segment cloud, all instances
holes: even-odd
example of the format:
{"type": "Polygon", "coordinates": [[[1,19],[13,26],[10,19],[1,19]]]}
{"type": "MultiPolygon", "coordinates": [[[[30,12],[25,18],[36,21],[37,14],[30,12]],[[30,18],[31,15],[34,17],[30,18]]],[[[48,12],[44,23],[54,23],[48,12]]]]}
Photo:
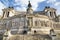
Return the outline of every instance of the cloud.
{"type": "MultiPolygon", "coordinates": [[[[29,0],[0,0],[1,2],[0,3],[1,6],[0,6],[0,14],[2,12],[1,9],[5,8],[5,7],[8,7],[8,6],[13,6],[15,9],[19,11],[26,11],[28,5],[28,2],[29,0]]],[[[38,10],[39,9],[38,6],[40,7],[41,5],[38,4],[40,4],[43,3],[44,6],[44,2],[45,2],[51,6],[52,7],[56,8],[58,13],[60,12],[60,2],[56,0],[30,0],[31,1],[32,9],[35,11],[36,10],[40,11],[38,10]],[[51,5],[50,4],[51,4],[51,5]]],[[[41,7],[41,8],[43,8],[41,7]]],[[[41,9],[40,10],[41,10],[41,9]]]]}
{"type": "Polygon", "coordinates": [[[54,5],[54,9],[55,7],[57,9],[57,13],[56,11],[57,15],[60,15],[60,2],[56,2],[54,5]]]}
{"type": "Polygon", "coordinates": [[[0,15],[2,15],[3,11],[2,13],[2,9],[6,8],[6,6],[0,2],[0,6],[1,4],[0,9],[0,15]]]}
{"type": "Polygon", "coordinates": [[[56,6],[60,6],[60,2],[56,2],[55,5],[56,6]]]}
{"type": "Polygon", "coordinates": [[[47,3],[55,3],[57,1],[55,0],[47,0],[47,3]]]}
{"type": "MultiPolygon", "coordinates": [[[[56,0],[30,0],[32,5],[33,10],[36,10],[39,5],[38,4],[45,1],[48,3],[46,4],[52,4],[49,6],[56,8],[58,13],[60,9],[59,10],[60,3],[60,2],[59,2],[56,0]]],[[[29,0],[15,0],[16,4],[16,5],[20,5],[20,7],[16,7],[17,10],[22,11],[26,11],[28,3],[29,0]]],[[[40,4],[40,6],[41,6],[41,5],[40,4]]]]}
{"type": "MultiPolygon", "coordinates": [[[[37,4],[44,2],[45,1],[48,3],[46,4],[52,4],[49,6],[56,8],[57,9],[57,13],[60,14],[60,13],[59,9],[60,11],[59,7],[60,9],[59,5],[60,7],[60,2],[56,1],[58,0],[30,0],[32,5],[32,7],[34,11],[37,10],[38,6],[42,6],[37,4]]],[[[14,1],[18,4],[15,5],[20,5],[20,7],[16,7],[17,10],[22,11],[26,11],[28,3],[29,0],[16,0],[14,1]]]]}
{"type": "Polygon", "coordinates": [[[50,6],[58,10],[56,12],[58,16],[60,13],[60,2],[56,0],[47,0],[47,4],[48,3],[52,4],[50,6]]]}
{"type": "MultiPolygon", "coordinates": [[[[15,8],[18,10],[22,10],[21,9],[26,11],[26,10],[28,3],[29,0],[15,0],[15,1],[17,4],[18,5],[22,6],[19,8],[20,7],[15,8]]],[[[46,0],[30,0],[32,5],[33,10],[36,10],[38,6],[38,4],[46,0]]]]}

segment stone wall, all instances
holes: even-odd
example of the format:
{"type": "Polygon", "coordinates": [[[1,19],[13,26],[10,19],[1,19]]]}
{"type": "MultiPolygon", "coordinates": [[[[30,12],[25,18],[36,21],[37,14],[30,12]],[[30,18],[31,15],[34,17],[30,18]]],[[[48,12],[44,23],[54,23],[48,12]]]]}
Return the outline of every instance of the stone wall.
{"type": "Polygon", "coordinates": [[[8,40],[52,40],[49,38],[45,38],[41,36],[37,36],[29,35],[15,35],[9,38],[11,39],[8,40]]]}

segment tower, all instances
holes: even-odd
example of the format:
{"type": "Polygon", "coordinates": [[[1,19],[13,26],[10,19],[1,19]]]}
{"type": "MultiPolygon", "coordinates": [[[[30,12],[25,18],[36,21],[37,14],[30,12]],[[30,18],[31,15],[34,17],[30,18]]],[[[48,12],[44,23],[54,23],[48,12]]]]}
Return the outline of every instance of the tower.
{"type": "Polygon", "coordinates": [[[48,5],[48,7],[46,6],[44,10],[46,16],[53,18],[56,18],[56,9],[52,8],[51,9],[48,5]]]}
{"type": "Polygon", "coordinates": [[[6,18],[9,17],[9,14],[12,9],[13,11],[13,7],[10,7],[2,9],[3,13],[3,14],[2,18],[6,18]]]}
{"type": "Polygon", "coordinates": [[[27,9],[27,13],[28,13],[32,14],[33,12],[32,6],[29,0],[28,8],[27,9]]]}

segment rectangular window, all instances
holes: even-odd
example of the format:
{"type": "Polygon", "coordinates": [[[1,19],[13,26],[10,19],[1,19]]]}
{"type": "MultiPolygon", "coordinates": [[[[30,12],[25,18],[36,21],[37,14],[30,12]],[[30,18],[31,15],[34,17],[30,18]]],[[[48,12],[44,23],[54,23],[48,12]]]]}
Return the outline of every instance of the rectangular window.
{"type": "Polygon", "coordinates": [[[38,26],[38,22],[36,20],[35,22],[35,26],[38,26]]]}
{"type": "Polygon", "coordinates": [[[27,21],[27,25],[30,26],[30,23],[28,19],[27,21]]]}
{"type": "Polygon", "coordinates": [[[20,24],[20,19],[18,18],[14,18],[16,19],[12,19],[12,28],[19,28],[20,24]]]}
{"type": "Polygon", "coordinates": [[[33,21],[32,17],[28,17],[28,21],[27,22],[28,26],[33,26],[33,21]]]}

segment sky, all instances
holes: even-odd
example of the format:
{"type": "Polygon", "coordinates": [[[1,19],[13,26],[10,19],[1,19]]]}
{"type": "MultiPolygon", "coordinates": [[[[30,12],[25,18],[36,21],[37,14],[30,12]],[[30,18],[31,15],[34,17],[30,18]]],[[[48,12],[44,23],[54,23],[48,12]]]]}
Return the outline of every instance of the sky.
{"type": "MultiPolygon", "coordinates": [[[[60,13],[60,0],[30,0],[32,7],[33,10],[36,11],[43,11],[43,10],[45,6],[49,6],[54,8],[57,9],[57,12],[56,12],[58,16],[60,13]]],[[[15,10],[20,11],[26,11],[28,3],[29,0],[0,0],[0,14],[4,13],[2,11],[2,9],[7,8],[10,6],[13,6],[15,10]]]]}

